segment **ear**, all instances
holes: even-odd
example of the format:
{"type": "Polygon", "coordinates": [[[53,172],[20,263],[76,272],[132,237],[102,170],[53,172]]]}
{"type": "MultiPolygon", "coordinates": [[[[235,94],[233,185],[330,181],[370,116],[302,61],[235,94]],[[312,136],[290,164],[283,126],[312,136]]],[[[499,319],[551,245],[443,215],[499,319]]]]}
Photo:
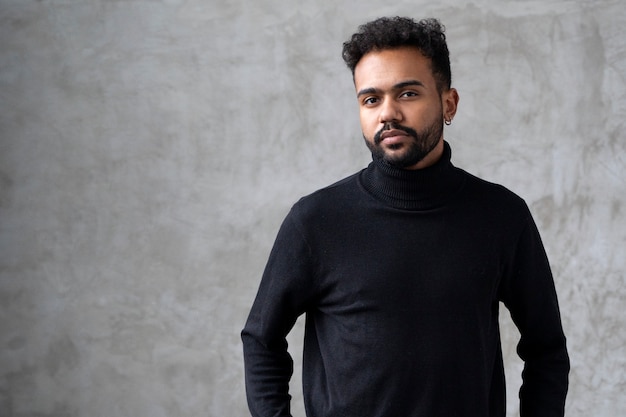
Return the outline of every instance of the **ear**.
{"type": "Polygon", "coordinates": [[[442,93],[442,99],[443,113],[444,119],[448,121],[452,121],[456,113],[459,100],[459,96],[457,91],[455,88],[451,88],[446,91],[442,93]]]}

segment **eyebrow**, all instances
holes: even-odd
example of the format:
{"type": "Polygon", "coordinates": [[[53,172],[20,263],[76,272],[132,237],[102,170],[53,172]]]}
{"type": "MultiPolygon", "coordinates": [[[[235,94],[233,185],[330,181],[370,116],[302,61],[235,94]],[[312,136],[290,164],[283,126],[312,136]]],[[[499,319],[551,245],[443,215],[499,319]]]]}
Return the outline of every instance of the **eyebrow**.
{"type": "MultiPolygon", "coordinates": [[[[396,84],[392,87],[392,90],[402,89],[407,87],[412,86],[424,87],[424,85],[421,81],[415,80],[404,81],[396,84]]],[[[357,97],[367,94],[372,94],[379,93],[382,91],[376,88],[370,87],[372,88],[366,88],[361,90],[357,93],[357,97]]]]}

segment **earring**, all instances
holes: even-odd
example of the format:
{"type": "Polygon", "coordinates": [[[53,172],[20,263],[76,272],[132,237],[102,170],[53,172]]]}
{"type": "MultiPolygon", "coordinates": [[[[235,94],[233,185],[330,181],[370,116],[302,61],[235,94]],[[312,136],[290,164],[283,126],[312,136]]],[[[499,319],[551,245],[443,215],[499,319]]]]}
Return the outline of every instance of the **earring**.
{"type": "Polygon", "coordinates": [[[444,121],[445,125],[450,126],[452,122],[452,119],[444,119],[444,121]]]}

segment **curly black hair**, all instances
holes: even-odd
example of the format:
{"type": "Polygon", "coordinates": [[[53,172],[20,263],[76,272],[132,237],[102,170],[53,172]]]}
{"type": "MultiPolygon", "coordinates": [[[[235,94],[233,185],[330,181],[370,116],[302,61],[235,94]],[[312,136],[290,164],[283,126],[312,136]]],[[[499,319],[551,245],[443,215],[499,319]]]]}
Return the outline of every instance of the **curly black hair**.
{"type": "Polygon", "coordinates": [[[360,26],[358,32],[352,35],[351,39],[343,44],[342,57],[354,76],[355,67],[364,55],[371,51],[389,49],[407,46],[415,47],[427,58],[431,60],[432,69],[439,91],[451,88],[451,73],[448,47],[446,41],[445,28],[437,19],[431,18],[418,21],[405,17],[382,17],[360,26]]]}

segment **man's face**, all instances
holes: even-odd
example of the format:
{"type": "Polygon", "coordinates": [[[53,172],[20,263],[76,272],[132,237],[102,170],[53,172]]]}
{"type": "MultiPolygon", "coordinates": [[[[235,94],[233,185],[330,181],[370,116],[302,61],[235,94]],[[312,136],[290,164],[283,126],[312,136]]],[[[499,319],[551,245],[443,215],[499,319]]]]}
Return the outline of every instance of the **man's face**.
{"type": "Polygon", "coordinates": [[[354,78],[359,105],[361,127],[367,145],[374,155],[397,167],[408,169],[418,169],[426,167],[436,162],[443,152],[443,118],[450,119],[455,114],[458,95],[454,89],[450,89],[440,94],[431,69],[430,60],[422,55],[418,49],[410,47],[368,52],[355,67],[354,78]]]}

